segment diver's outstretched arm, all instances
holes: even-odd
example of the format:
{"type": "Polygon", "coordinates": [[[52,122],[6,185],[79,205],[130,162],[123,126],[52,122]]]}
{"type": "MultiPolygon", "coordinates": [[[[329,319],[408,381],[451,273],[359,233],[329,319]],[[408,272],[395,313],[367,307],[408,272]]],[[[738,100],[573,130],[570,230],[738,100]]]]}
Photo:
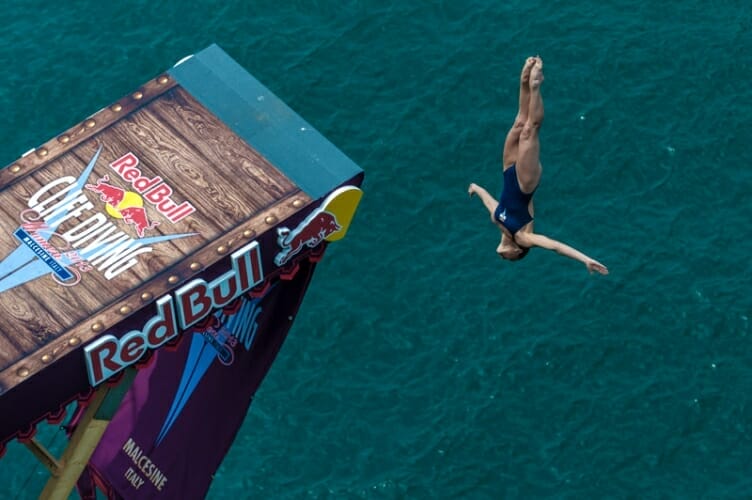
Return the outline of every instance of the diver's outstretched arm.
{"type": "Polygon", "coordinates": [[[485,206],[489,213],[492,220],[495,222],[494,217],[494,213],[499,203],[499,201],[489,194],[487,190],[480,186],[474,183],[470,183],[468,190],[468,194],[472,197],[473,195],[477,194],[485,206]]]}
{"type": "Polygon", "coordinates": [[[539,234],[531,233],[527,233],[520,231],[515,237],[516,241],[523,246],[530,247],[535,246],[555,251],[561,255],[568,257],[583,263],[590,273],[597,272],[606,276],[609,272],[606,266],[584,254],[578,250],[566,244],[539,234]]]}

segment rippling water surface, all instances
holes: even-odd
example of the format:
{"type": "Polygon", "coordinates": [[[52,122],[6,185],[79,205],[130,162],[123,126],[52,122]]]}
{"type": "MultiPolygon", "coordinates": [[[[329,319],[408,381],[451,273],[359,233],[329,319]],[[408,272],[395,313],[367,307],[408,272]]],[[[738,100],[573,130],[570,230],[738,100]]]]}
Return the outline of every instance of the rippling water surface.
{"type": "MultiPolygon", "coordinates": [[[[365,199],[347,238],[329,249],[289,338],[257,396],[234,446],[216,476],[209,498],[511,498],[556,497],[711,498],[752,496],[750,299],[751,99],[752,10],[742,1],[627,2],[461,1],[427,2],[198,2],[134,2],[16,2],[5,6],[0,79],[0,163],[7,164],[29,149],[121,97],[185,56],[215,41],[366,170],[365,199]],[[536,195],[536,230],[576,246],[609,266],[610,277],[589,276],[581,265],[538,249],[520,263],[501,262],[494,254],[498,236],[479,201],[466,198],[471,180],[499,193],[502,140],[515,115],[518,72],[526,55],[544,57],[546,118],[542,131],[543,181],[536,195]]],[[[2,498],[34,498],[47,478],[22,446],[13,444],[0,464],[2,498]]],[[[64,439],[55,429],[45,429],[39,439],[58,450],[64,439]]]]}

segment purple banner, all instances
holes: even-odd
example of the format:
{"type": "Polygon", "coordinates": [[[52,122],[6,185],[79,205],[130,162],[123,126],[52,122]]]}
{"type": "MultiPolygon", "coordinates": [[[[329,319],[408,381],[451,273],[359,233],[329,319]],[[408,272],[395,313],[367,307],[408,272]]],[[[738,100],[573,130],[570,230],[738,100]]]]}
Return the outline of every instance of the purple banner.
{"type": "Polygon", "coordinates": [[[178,499],[203,497],[208,490],[214,473],[228,450],[246,414],[252,398],[285,339],[309,282],[315,265],[304,259],[292,280],[278,280],[259,298],[242,297],[226,308],[213,314],[208,322],[190,333],[185,333],[176,348],[164,347],[156,352],[148,365],[140,369],[93,455],[88,469],[79,482],[79,491],[84,499],[92,497],[94,481],[112,498],[145,499],[178,499]]]}

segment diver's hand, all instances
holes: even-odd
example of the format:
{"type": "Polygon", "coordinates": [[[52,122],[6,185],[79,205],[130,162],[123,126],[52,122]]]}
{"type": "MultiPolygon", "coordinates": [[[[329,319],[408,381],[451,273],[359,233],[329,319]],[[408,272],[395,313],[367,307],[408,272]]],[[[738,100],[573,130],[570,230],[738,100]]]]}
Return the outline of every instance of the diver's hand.
{"type": "Polygon", "coordinates": [[[607,267],[594,259],[588,258],[585,262],[586,267],[591,274],[597,272],[603,275],[608,275],[609,273],[607,267]]]}

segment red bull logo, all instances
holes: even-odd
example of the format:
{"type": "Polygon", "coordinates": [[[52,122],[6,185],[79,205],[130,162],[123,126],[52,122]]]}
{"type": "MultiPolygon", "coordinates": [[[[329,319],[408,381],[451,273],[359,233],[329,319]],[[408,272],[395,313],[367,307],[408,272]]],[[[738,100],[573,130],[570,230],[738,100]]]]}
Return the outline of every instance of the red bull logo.
{"type": "Polygon", "coordinates": [[[94,184],[86,184],[84,187],[89,190],[100,194],[100,199],[107,204],[105,209],[112,217],[122,219],[125,223],[133,226],[139,238],[143,238],[147,230],[152,229],[160,224],[156,221],[150,221],[143,206],[143,200],[141,196],[137,194],[110,184],[108,175],[105,175],[94,184]]]}
{"type": "Polygon", "coordinates": [[[145,211],[143,198],[139,195],[110,183],[110,178],[105,174],[96,183],[86,184],[104,147],[100,145],[80,175],[66,175],[50,180],[28,196],[25,209],[20,212],[20,225],[11,233],[20,244],[8,253],[4,249],[0,255],[0,293],[48,276],[61,286],[73,286],[83,280],[84,273],[94,272],[106,280],[112,280],[141,263],[144,256],[153,251],[152,245],[193,236],[197,233],[164,234],[153,237],[143,237],[145,232],[158,224],[149,220],[145,211]],[[139,237],[134,236],[110,219],[123,219],[125,223],[134,227],[139,237]],[[85,191],[96,193],[105,204],[103,210],[90,194],[85,191]]]}
{"type": "Polygon", "coordinates": [[[322,209],[316,210],[304,220],[292,231],[285,227],[278,228],[278,243],[282,250],[275,257],[274,261],[278,266],[282,266],[302,250],[304,246],[311,248],[315,247],[329,236],[343,229],[338,223],[335,215],[322,209]]]}
{"type": "Polygon", "coordinates": [[[172,223],[176,223],[195,211],[195,207],[189,202],[185,201],[179,204],[173,200],[174,190],[165,180],[158,176],[151,178],[143,175],[142,171],[138,166],[141,162],[135,154],[129,152],[111,163],[110,167],[125,181],[131,184],[134,190],[138,193],[161,214],[172,223]]]}
{"type": "Polygon", "coordinates": [[[144,237],[144,234],[147,229],[152,229],[160,224],[156,221],[149,221],[144,208],[133,206],[120,209],[119,211],[124,221],[128,224],[133,225],[139,237],[144,237]]]}
{"type": "MultiPolygon", "coordinates": [[[[148,350],[157,348],[175,338],[183,331],[205,318],[214,311],[231,305],[233,301],[264,281],[261,254],[258,241],[252,241],[232,254],[230,269],[209,283],[200,278],[196,278],[175,291],[159,298],[156,302],[157,314],[143,324],[142,328],[129,331],[119,338],[111,334],[103,334],[84,348],[84,356],[91,385],[96,386],[139,360],[148,350]]],[[[229,342],[238,343],[227,339],[228,334],[220,329],[220,335],[213,336],[213,342],[221,359],[231,363],[231,352],[219,353],[229,342]]],[[[242,318],[249,321],[249,316],[239,316],[238,320],[242,318]]],[[[254,322],[248,321],[246,325],[251,328],[254,322]]],[[[254,321],[257,314],[249,314],[254,321]]],[[[252,328],[247,334],[256,334],[252,328]]]]}
{"type": "Polygon", "coordinates": [[[85,184],[86,189],[100,194],[100,200],[114,207],[119,205],[122,202],[125,195],[125,190],[121,188],[109,184],[109,176],[107,175],[98,180],[96,184],[85,184]]]}

